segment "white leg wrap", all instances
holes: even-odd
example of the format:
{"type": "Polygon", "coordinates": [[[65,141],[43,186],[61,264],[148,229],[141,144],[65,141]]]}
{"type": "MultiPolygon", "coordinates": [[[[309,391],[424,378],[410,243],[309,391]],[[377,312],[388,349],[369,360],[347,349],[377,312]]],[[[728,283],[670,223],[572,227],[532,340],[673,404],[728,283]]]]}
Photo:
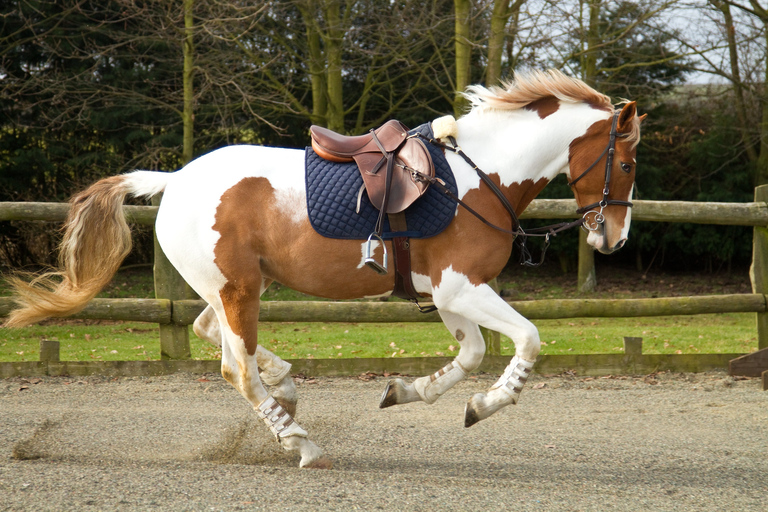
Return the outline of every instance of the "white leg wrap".
{"type": "Polygon", "coordinates": [[[281,382],[290,372],[292,365],[269,351],[258,345],[256,354],[257,358],[257,362],[260,369],[260,378],[267,386],[274,386],[281,382]]]}
{"type": "Polygon", "coordinates": [[[434,374],[429,376],[419,378],[412,384],[424,402],[431,404],[435,402],[439,397],[456,384],[467,377],[467,373],[461,365],[457,361],[453,361],[434,374]]]}
{"type": "Polygon", "coordinates": [[[531,372],[535,362],[527,361],[515,355],[498,381],[489,389],[493,390],[498,389],[509,395],[513,404],[516,404],[520,394],[531,372]]]}
{"type": "Polygon", "coordinates": [[[264,421],[278,441],[291,436],[296,436],[306,438],[308,435],[306,431],[300,427],[286,411],[277,403],[273,397],[269,396],[255,409],[260,418],[264,421]]]}

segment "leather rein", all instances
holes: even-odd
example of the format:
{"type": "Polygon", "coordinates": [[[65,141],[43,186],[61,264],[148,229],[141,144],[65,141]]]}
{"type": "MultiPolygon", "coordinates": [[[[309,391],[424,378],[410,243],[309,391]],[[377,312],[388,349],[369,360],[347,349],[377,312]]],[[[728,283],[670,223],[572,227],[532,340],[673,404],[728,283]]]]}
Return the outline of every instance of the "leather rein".
{"type": "Polygon", "coordinates": [[[603,200],[577,209],[577,213],[584,215],[576,221],[555,224],[542,227],[523,230],[513,206],[500,189],[485,172],[480,169],[458,145],[453,137],[449,137],[450,145],[418,133],[413,135],[421,138],[432,144],[461,156],[493,193],[508,212],[512,222],[512,229],[505,229],[490,222],[450,191],[440,179],[426,176],[413,170],[414,178],[424,180],[435,186],[486,225],[498,231],[514,236],[521,253],[520,258],[521,266],[538,267],[543,263],[551,238],[561,232],[580,225],[590,231],[598,230],[598,225],[604,223],[603,209],[609,205],[633,206],[632,202],[609,199],[611,172],[617,137],[623,137],[627,135],[616,133],[619,111],[614,112],[608,145],[593,163],[575,179],[568,183],[572,187],[596,166],[607,152],[603,200]],[[526,245],[528,235],[544,237],[540,260],[536,263],[526,245]],[[593,222],[585,225],[589,214],[596,214],[593,222]],[[600,211],[593,211],[599,207],[600,211]]]}

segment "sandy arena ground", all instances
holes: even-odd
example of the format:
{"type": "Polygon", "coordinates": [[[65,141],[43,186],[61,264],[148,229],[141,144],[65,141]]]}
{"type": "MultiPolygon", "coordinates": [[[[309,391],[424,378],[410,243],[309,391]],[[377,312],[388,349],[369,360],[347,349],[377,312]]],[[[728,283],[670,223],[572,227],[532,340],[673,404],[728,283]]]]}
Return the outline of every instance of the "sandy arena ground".
{"type": "Polygon", "coordinates": [[[463,428],[463,407],[468,397],[492,384],[492,377],[479,376],[457,386],[434,405],[412,404],[380,410],[378,404],[386,377],[301,379],[298,421],[336,464],[330,471],[299,470],[297,456],[284,453],[237,392],[218,376],[180,375],[151,378],[73,378],[11,379],[0,381],[0,511],[278,510],[495,511],[768,511],[768,392],[761,391],[758,379],[735,380],[723,373],[601,378],[532,376],[518,406],[509,407],[470,429],[463,428]]]}

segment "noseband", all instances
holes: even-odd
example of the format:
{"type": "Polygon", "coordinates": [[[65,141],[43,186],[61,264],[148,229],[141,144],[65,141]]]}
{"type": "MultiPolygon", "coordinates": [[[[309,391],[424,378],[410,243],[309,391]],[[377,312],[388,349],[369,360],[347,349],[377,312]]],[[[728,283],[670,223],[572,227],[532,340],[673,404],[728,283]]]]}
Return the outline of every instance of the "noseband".
{"type": "Polygon", "coordinates": [[[619,134],[617,131],[617,124],[620,111],[616,110],[613,115],[612,124],[608,145],[593,163],[575,179],[569,182],[569,186],[572,187],[594,168],[607,152],[605,171],[605,182],[602,200],[577,209],[577,213],[583,214],[584,224],[583,222],[582,227],[589,231],[596,231],[605,220],[603,213],[604,208],[610,205],[633,207],[633,203],[629,201],[625,201],[609,199],[611,175],[615,150],[616,137],[626,137],[628,134],[619,134]],[[594,218],[591,223],[588,216],[594,213],[594,218]],[[593,210],[599,207],[598,211],[593,210]]]}

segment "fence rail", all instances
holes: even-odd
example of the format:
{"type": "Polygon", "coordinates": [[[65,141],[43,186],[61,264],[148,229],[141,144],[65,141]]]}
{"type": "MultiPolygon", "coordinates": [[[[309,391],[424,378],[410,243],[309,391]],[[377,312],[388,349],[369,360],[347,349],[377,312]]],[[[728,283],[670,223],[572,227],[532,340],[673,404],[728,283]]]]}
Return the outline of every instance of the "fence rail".
{"type": "MultiPolygon", "coordinates": [[[[755,293],[711,296],[671,297],[647,299],[588,299],[513,301],[508,303],[527,318],[536,319],[587,317],[627,317],[689,315],[728,312],[751,312],[757,315],[758,347],[762,353],[768,350],[768,261],[768,185],[756,188],[754,203],[715,203],[635,200],[632,215],[633,220],[647,221],[754,226],[754,244],[751,276],[755,293]]],[[[160,373],[194,368],[209,371],[213,367],[211,362],[167,361],[188,357],[189,347],[185,326],[191,324],[206,305],[202,300],[190,300],[178,294],[154,299],[95,299],[73,318],[104,319],[158,323],[161,329],[161,352],[165,361],[149,362],[114,362],[97,366],[107,372],[142,371],[160,373]]],[[[347,322],[438,322],[440,317],[435,313],[423,315],[407,303],[305,301],[299,302],[276,302],[262,301],[260,319],[264,321],[347,322]]],[[[669,356],[597,354],[598,355],[542,356],[538,371],[554,371],[566,365],[586,371],[610,373],[611,368],[617,371],[649,371],[674,368],[696,371],[722,365],[735,354],[698,354],[669,356]]],[[[0,202],[0,221],[40,221],[59,222],[65,219],[70,205],[64,203],[0,202]]],[[[533,201],[520,218],[564,219],[577,217],[575,200],[554,200],[541,199],[533,201]]],[[[2,376],[27,372],[93,372],[93,363],[58,362],[3,363],[2,376]]],[[[141,225],[153,225],[158,206],[124,206],[129,222],[141,225]]],[[[348,374],[349,368],[340,371],[335,363],[325,370],[322,362],[302,363],[297,368],[315,373],[348,374]]],[[[373,362],[389,371],[409,372],[426,364],[422,362],[392,363],[373,362]],[[392,364],[406,364],[403,368],[393,368],[392,364]]],[[[6,315],[13,306],[9,298],[0,298],[0,316],[6,315]]],[[[168,269],[161,269],[163,258],[161,253],[156,259],[155,276],[167,276],[168,269]]],[[[493,369],[502,363],[491,356],[489,363],[493,369]]],[[[363,362],[349,362],[356,369],[363,362]]]]}
{"type": "MultiPolygon", "coordinates": [[[[706,224],[756,226],[768,226],[768,204],[764,202],[738,203],[723,203],[635,200],[632,215],[632,220],[663,222],[678,222],[706,224]]],[[[0,221],[44,221],[59,222],[64,220],[70,207],[67,203],[23,202],[0,202],[0,221]]],[[[578,218],[576,201],[572,199],[535,199],[521,215],[521,219],[559,219],[578,218]]],[[[158,208],[157,206],[135,206],[125,205],[124,209],[130,222],[142,225],[153,225],[158,208]]]]}
{"type": "MultiPolygon", "coordinates": [[[[508,301],[509,305],[528,319],[557,319],[570,318],[678,316],[718,313],[768,313],[768,297],[763,294],[731,294],[721,295],[632,299],[552,299],[525,301],[508,301]]],[[[261,301],[259,319],[263,322],[334,322],[381,323],[442,322],[437,312],[422,314],[412,304],[404,302],[265,301],[261,301]]],[[[69,317],[75,319],[113,320],[182,325],[191,325],[207,304],[201,300],[138,299],[93,299],[82,311],[69,317]]],[[[0,298],[0,316],[6,316],[12,309],[12,301],[8,298],[0,298]]]]}

